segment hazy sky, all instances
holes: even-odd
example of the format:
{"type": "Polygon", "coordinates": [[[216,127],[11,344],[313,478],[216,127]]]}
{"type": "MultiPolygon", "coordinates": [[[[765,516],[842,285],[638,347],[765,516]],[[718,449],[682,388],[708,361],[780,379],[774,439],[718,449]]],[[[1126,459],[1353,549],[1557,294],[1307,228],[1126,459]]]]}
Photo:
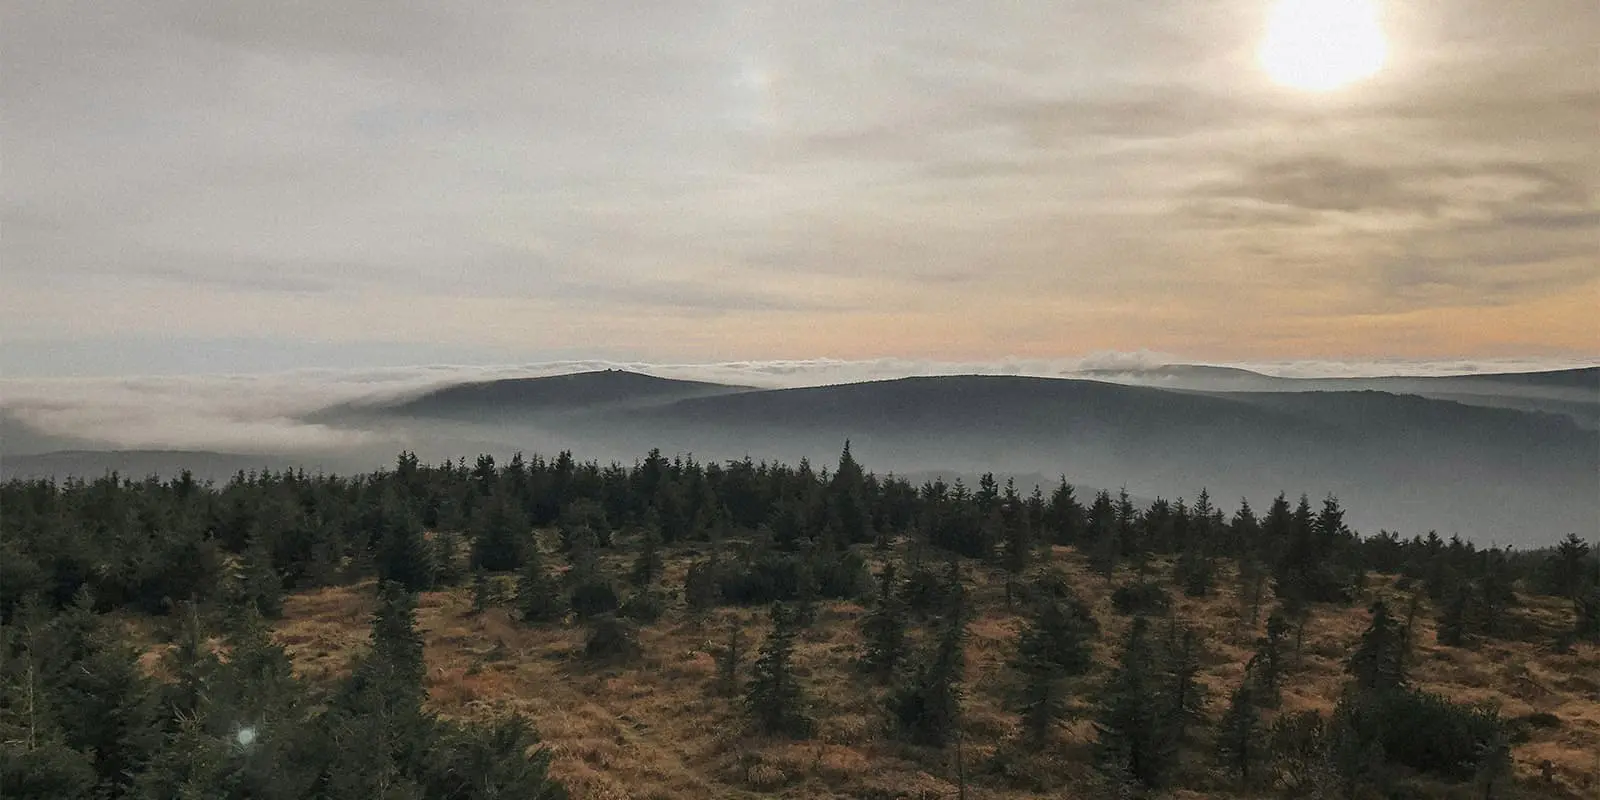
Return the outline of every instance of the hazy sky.
{"type": "Polygon", "coordinates": [[[1592,356],[1600,347],[1600,5],[1591,0],[1411,0],[1384,5],[1390,61],[1373,79],[1329,94],[1287,89],[1270,82],[1255,62],[1269,0],[1039,2],[370,2],[54,1],[8,4],[1,30],[0,333],[8,375],[581,358],[668,359],[1071,357],[1097,351],[1151,349],[1198,360],[1395,357],[1592,356]]]}

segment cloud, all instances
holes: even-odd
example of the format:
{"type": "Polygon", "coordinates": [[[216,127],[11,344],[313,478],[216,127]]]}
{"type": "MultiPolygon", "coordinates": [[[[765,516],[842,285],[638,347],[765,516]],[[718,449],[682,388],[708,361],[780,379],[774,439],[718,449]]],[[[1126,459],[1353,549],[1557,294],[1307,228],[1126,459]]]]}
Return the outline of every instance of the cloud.
{"type": "MultiPolygon", "coordinates": [[[[1490,352],[1522,338],[1483,310],[1513,304],[1528,314],[1547,313],[1556,294],[1588,289],[1579,260],[1595,237],[1600,164],[1592,144],[1600,91],[1591,62],[1600,12],[1581,0],[1521,2],[1512,20],[1498,3],[1388,4],[1395,64],[1369,84],[1324,97],[1274,89],[1252,62],[1265,2],[944,3],[907,8],[854,3],[527,3],[299,2],[267,8],[177,0],[107,6],[68,1],[19,7],[0,31],[0,96],[7,176],[0,188],[0,337],[93,343],[109,336],[264,339],[463,347],[496,357],[521,342],[530,356],[581,351],[654,360],[889,355],[955,360],[1015,351],[1042,357],[1204,343],[1214,359],[1383,351],[1394,344],[1368,321],[1439,309],[1449,316],[1406,340],[1421,352],[1490,352]]],[[[1593,342],[1569,309],[1537,348],[1574,352],[1593,342]]]]}

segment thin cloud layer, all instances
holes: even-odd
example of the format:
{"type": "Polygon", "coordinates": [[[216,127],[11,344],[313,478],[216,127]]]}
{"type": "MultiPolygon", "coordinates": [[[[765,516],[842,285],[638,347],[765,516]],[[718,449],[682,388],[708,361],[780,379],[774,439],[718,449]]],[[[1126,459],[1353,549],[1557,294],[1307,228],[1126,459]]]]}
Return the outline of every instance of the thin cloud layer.
{"type": "MultiPolygon", "coordinates": [[[[851,3],[366,3],[353,0],[266,6],[155,0],[136,4],[34,3],[13,10],[0,32],[0,135],[7,141],[6,180],[0,184],[0,323],[9,375],[49,375],[59,348],[113,348],[118,339],[259,342],[240,370],[278,369],[270,348],[341,347],[351,363],[378,342],[429,361],[440,348],[480,362],[590,356],[660,362],[813,357],[985,360],[1005,352],[1045,360],[1140,347],[1225,361],[1586,355],[1594,351],[1600,171],[1592,124],[1600,110],[1600,5],[1572,0],[1384,4],[1393,63],[1369,82],[1323,96],[1275,88],[1253,62],[1268,0],[882,5],[851,3]]],[[[132,350],[122,373],[151,372],[158,358],[132,350]]]]}

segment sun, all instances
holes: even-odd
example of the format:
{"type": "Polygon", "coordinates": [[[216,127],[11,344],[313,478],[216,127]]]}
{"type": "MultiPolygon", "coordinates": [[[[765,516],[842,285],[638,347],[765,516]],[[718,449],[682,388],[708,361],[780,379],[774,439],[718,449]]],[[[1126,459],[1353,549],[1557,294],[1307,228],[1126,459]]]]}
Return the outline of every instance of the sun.
{"type": "Polygon", "coordinates": [[[1285,86],[1312,91],[1331,91],[1373,76],[1385,65],[1388,52],[1377,3],[1372,0],[1278,0],[1271,13],[1265,36],[1258,52],[1260,63],[1272,80],[1285,86]]]}

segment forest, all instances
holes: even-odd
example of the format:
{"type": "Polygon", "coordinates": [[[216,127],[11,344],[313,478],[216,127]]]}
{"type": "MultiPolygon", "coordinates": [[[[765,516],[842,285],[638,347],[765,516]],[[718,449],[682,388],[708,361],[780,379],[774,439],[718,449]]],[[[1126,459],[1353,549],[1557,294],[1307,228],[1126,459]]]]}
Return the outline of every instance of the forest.
{"type": "Polygon", "coordinates": [[[1439,536],[1352,532],[1336,497],[1279,494],[1260,509],[1211,497],[1139,499],[1069,483],[1021,488],[986,473],[975,485],[872,474],[845,447],[836,465],[700,461],[653,451],[631,465],[579,461],[571,453],[426,464],[404,451],[390,468],[356,476],[263,470],[212,484],[192,477],[8,480],[0,497],[0,798],[495,798],[756,796],[819,797],[1593,797],[1599,786],[1600,712],[1600,556],[1577,532],[1549,548],[1518,550],[1439,536]],[[1477,693],[1441,692],[1434,675],[1489,653],[1544,689],[1523,693],[1508,680],[1477,693]],[[628,750],[648,746],[671,751],[672,767],[629,773],[628,750]],[[556,737],[554,726],[606,711],[606,736],[556,737]],[[357,644],[318,660],[313,647],[333,640],[332,623],[360,629],[357,644]]]}

